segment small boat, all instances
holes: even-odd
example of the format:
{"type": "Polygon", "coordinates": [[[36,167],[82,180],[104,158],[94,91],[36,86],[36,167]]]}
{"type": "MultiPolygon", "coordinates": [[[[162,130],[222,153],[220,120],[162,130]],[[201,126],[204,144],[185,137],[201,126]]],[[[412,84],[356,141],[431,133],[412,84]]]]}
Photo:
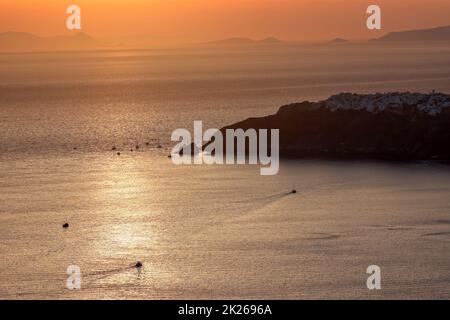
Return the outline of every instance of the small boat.
{"type": "Polygon", "coordinates": [[[294,186],[291,192],[291,194],[296,194],[297,192],[295,185],[294,183],[294,186]]]}
{"type": "Polygon", "coordinates": [[[61,226],[65,229],[69,228],[69,224],[67,223],[65,223],[61,226]]]}
{"type": "Polygon", "coordinates": [[[144,265],[139,261],[137,261],[135,265],[136,268],[140,268],[144,265]]]}

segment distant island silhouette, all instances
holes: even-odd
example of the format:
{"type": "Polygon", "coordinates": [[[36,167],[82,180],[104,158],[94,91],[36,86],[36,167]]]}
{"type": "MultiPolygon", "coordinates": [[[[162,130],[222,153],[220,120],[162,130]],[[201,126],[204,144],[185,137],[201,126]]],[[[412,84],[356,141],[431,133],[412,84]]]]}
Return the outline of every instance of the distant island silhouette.
{"type": "Polygon", "coordinates": [[[250,38],[242,37],[232,37],[234,38],[229,38],[221,40],[208,42],[202,44],[211,45],[226,45],[230,46],[234,45],[238,46],[243,45],[273,45],[285,43],[285,42],[279,39],[272,37],[265,38],[260,40],[255,40],[250,38]]]}
{"type": "MultiPolygon", "coordinates": [[[[0,34],[0,52],[27,51],[33,51],[74,50],[99,49],[100,48],[117,47],[122,48],[128,46],[122,41],[117,42],[117,44],[109,43],[105,43],[94,38],[83,32],[74,33],[70,35],[46,37],[42,37],[26,32],[4,32],[0,34]]],[[[409,42],[424,43],[424,44],[433,42],[450,44],[450,26],[434,28],[391,32],[379,38],[368,40],[372,43],[404,43],[409,42]]],[[[259,40],[243,37],[235,37],[226,39],[200,43],[199,45],[206,46],[228,46],[232,47],[249,46],[274,46],[292,43],[273,37],[269,37],[259,40]]],[[[339,37],[327,42],[333,44],[345,44],[352,41],[339,37]]],[[[135,43],[132,47],[145,47],[145,43],[135,43]]]]}
{"type": "Polygon", "coordinates": [[[339,38],[336,38],[332,40],[331,39],[331,43],[346,43],[350,41],[342,38],[337,37],[339,38]]]}
{"type": "Polygon", "coordinates": [[[371,40],[373,41],[388,42],[433,42],[431,41],[440,42],[450,42],[450,26],[444,26],[442,27],[433,28],[425,29],[411,30],[396,32],[391,32],[386,35],[376,39],[371,40]]]}
{"type": "Polygon", "coordinates": [[[25,32],[6,32],[4,33],[0,33],[0,51],[34,50],[68,50],[89,49],[102,46],[103,44],[90,36],[82,32],[79,32],[72,35],[63,36],[41,37],[25,32]]]}
{"type": "MultiPolygon", "coordinates": [[[[4,52],[19,51],[54,50],[74,50],[93,49],[113,47],[127,47],[123,41],[120,41],[116,44],[110,43],[104,43],[82,32],[75,33],[71,35],[44,37],[25,32],[4,32],[0,34],[0,51],[4,52]]],[[[379,38],[368,40],[372,43],[395,43],[418,42],[428,43],[433,42],[446,43],[450,43],[450,26],[445,26],[436,28],[391,32],[379,38]]],[[[233,37],[220,40],[200,43],[199,45],[208,46],[274,46],[292,43],[273,37],[268,37],[263,39],[257,40],[245,37],[233,37]]],[[[327,42],[331,44],[343,44],[348,43],[351,41],[338,37],[327,42]]],[[[141,43],[135,43],[133,47],[145,47],[145,42],[141,43]]]]}

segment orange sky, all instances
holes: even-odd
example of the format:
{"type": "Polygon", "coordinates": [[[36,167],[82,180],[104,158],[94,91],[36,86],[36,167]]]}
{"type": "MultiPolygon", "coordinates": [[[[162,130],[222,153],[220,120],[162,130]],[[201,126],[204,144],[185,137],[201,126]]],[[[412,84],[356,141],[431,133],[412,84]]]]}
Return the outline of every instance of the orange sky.
{"type": "Polygon", "coordinates": [[[388,31],[444,25],[450,25],[450,0],[269,0],[69,0],[0,0],[0,32],[9,31],[25,31],[40,35],[54,35],[66,33],[65,25],[67,5],[78,4],[82,10],[82,30],[95,37],[118,36],[138,36],[145,35],[161,38],[183,39],[189,41],[213,40],[235,36],[243,36],[257,38],[273,36],[286,40],[322,40],[337,37],[360,39],[378,37],[381,32],[369,31],[365,28],[366,9],[369,4],[379,4],[383,11],[383,34],[388,31]]]}

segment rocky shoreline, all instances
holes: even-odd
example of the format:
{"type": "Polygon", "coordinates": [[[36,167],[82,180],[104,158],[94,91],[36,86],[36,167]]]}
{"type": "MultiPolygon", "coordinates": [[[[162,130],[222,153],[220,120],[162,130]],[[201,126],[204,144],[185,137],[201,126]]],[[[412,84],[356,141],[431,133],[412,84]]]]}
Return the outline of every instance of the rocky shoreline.
{"type": "Polygon", "coordinates": [[[258,118],[250,118],[241,122],[222,128],[222,133],[227,129],[280,129],[280,156],[303,158],[313,157],[322,158],[354,158],[404,160],[427,160],[450,161],[450,95],[433,92],[429,94],[407,93],[382,93],[366,95],[347,93],[342,93],[318,102],[305,101],[280,107],[276,114],[258,118]]]}

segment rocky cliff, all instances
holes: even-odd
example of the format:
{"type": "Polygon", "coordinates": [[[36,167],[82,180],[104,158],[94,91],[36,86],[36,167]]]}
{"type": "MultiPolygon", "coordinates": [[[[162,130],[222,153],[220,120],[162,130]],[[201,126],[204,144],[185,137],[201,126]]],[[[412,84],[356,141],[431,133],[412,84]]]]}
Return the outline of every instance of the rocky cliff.
{"type": "Polygon", "coordinates": [[[324,101],[295,103],[281,107],[276,114],[258,118],[251,118],[221,129],[224,133],[227,128],[258,129],[280,129],[280,155],[300,157],[349,158],[361,158],[411,160],[450,160],[450,96],[433,92],[429,94],[411,93],[392,93],[363,95],[359,94],[344,93],[333,96],[324,101]]]}

